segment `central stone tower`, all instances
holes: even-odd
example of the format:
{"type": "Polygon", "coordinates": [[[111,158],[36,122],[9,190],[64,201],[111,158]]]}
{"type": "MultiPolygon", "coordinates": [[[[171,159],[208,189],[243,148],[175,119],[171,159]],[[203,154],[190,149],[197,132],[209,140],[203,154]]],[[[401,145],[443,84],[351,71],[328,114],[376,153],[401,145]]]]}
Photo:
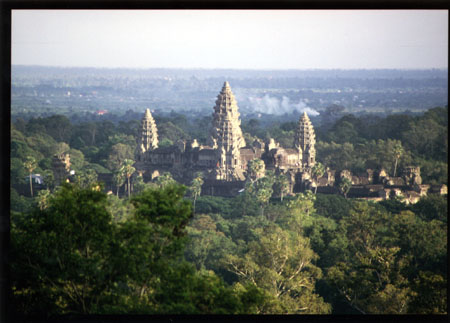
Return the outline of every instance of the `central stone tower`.
{"type": "Polygon", "coordinates": [[[303,171],[309,171],[314,166],[315,162],[315,157],[316,153],[315,148],[315,135],[313,127],[311,122],[305,111],[301,117],[300,117],[297,130],[295,134],[294,143],[299,155],[299,160],[301,164],[303,171]]]}
{"type": "Polygon", "coordinates": [[[136,156],[138,161],[145,161],[146,159],[147,152],[156,149],[158,146],[158,137],[156,124],[153,118],[149,109],[146,109],[145,114],[141,122],[141,132],[138,143],[137,147],[136,156]]]}
{"type": "Polygon", "coordinates": [[[217,152],[217,162],[214,175],[217,180],[232,181],[241,180],[245,180],[241,163],[240,148],[245,147],[245,142],[240,125],[241,125],[240,116],[236,100],[231,90],[229,83],[225,82],[222,89],[217,98],[215,107],[214,108],[212,129],[211,130],[211,145],[217,152]]]}

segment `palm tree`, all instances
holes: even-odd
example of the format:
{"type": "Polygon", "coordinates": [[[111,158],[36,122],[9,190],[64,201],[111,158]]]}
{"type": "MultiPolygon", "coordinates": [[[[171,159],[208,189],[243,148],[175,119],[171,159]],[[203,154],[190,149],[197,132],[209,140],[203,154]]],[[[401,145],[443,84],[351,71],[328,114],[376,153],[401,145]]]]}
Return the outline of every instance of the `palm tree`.
{"type": "Polygon", "coordinates": [[[34,157],[28,156],[25,161],[24,164],[25,169],[29,172],[29,176],[30,188],[31,196],[33,197],[32,177],[32,173],[35,168],[36,170],[37,165],[36,161],[34,157]]]}
{"type": "Polygon", "coordinates": [[[168,172],[164,172],[163,174],[157,177],[156,181],[157,185],[161,188],[163,188],[175,182],[175,181],[172,176],[172,174],[168,172]]]}
{"type": "Polygon", "coordinates": [[[393,150],[395,161],[393,177],[397,176],[396,175],[396,172],[398,161],[403,154],[404,152],[404,150],[400,141],[394,145],[393,150]]]}
{"type": "Polygon", "coordinates": [[[119,170],[118,170],[113,174],[112,181],[116,188],[116,196],[119,197],[119,189],[124,183],[125,179],[125,175],[119,170]]]}
{"type": "Polygon", "coordinates": [[[287,177],[285,176],[287,175],[279,175],[281,176],[277,176],[275,182],[275,188],[278,192],[280,195],[280,200],[283,201],[284,194],[288,192],[289,190],[289,182],[287,177]]]}
{"type": "Polygon", "coordinates": [[[347,195],[352,185],[351,181],[348,178],[344,177],[342,177],[340,182],[339,184],[339,188],[342,193],[343,194],[346,199],[347,197],[347,195]]]}
{"type": "Polygon", "coordinates": [[[54,183],[55,181],[53,172],[50,170],[45,170],[43,173],[44,177],[43,180],[46,187],[50,192],[54,185],[54,183]]]}
{"type": "Polygon", "coordinates": [[[316,184],[314,195],[315,194],[317,193],[318,181],[319,178],[322,177],[325,172],[325,169],[322,163],[317,162],[313,167],[311,171],[312,173],[312,177],[313,177],[316,184]]]}
{"type": "Polygon", "coordinates": [[[248,176],[251,181],[251,183],[255,182],[257,179],[263,177],[265,174],[265,166],[264,162],[260,159],[259,158],[255,158],[255,159],[249,161],[247,165],[248,175],[248,176]]]}
{"type": "Polygon", "coordinates": [[[40,210],[43,210],[47,208],[49,204],[50,192],[49,188],[38,192],[38,197],[37,195],[38,201],[38,205],[40,210]]]}
{"type": "Polygon", "coordinates": [[[193,179],[191,186],[191,194],[192,192],[194,202],[193,203],[193,214],[195,214],[195,210],[196,200],[201,193],[201,188],[204,182],[201,174],[198,174],[196,178],[193,179]]]}
{"type": "Polygon", "coordinates": [[[136,170],[132,165],[134,164],[134,161],[130,159],[125,159],[122,164],[122,168],[121,166],[120,171],[127,179],[128,186],[127,184],[128,192],[128,197],[130,197],[130,178],[136,170]]]}

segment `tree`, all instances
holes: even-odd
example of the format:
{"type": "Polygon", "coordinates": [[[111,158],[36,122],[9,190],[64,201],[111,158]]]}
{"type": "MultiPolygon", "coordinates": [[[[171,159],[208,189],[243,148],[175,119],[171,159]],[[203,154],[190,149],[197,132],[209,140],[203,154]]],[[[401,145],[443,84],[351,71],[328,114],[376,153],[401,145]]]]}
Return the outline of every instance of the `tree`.
{"type": "Polygon", "coordinates": [[[77,185],[65,183],[49,200],[48,207],[43,209],[36,208],[29,214],[14,213],[11,231],[11,245],[13,304],[16,311],[34,318],[44,319],[54,315],[69,314],[224,314],[257,313],[266,301],[266,294],[254,285],[246,284],[228,286],[215,273],[204,271],[197,272],[192,265],[180,260],[186,240],[186,226],[192,215],[190,202],[183,199],[185,187],[177,185],[170,185],[162,189],[146,190],[128,200],[123,201],[111,196],[125,208],[126,221],[114,221],[108,210],[113,206],[109,205],[106,194],[89,188],[84,190],[77,185]]]}
{"type": "Polygon", "coordinates": [[[202,178],[202,174],[200,173],[198,173],[196,178],[194,178],[191,184],[190,190],[193,198],[193,212],[195,215],[195,211],[196,201],[199,196],[200,196],[201,192],[201,188],[204,182],[202,178]]]}
{"type": "Polygon", "coordinates": [[[135,207],[134,216],[121,224],[119,239],[123,247],[118,254],[121,260],[121,265],[126,264],[129,280],[129,287],[140,303],[151,305],[153,301],[151,297],[155,289],[163,288],[164,282],[159,279],[182,253],[186,238],[186,226],[192,215],[190,202],[183,199],[185,187],[177,185],[170,185],[162,189],[149,189],[135,195],[129,201],[135,207]]]}
{"type": "Polygon", "coordinates": [[[52,171],[50,170],[45,170],[43,173],[44,178],[43,179],[47,189],[49,190],[53,189],[53,188],[55,184],[54,175],[52,171]]]}
{"type": "Polygon", "coordinates": [[[47,189],[44,190],[40,190],[38,193],[37,200],[39,209],[42,210],[46,209],[49,205],[50,191],[47,189]]]}
{"type": "Polygon", "coordinates": [[[156,178],[156,184],[161,188],[171,185],[175,183],[175,180],[173,179],[172,174],[168,172],[164,172],[164,173],[156,178]]]}
{"type": "Polygon", "coordinates": [[[58,142],[55,147],[55,149],[54,153],[58,155],[60,155],[69,152],[70,148],[68,144],[64,142],[58,142]]]}
{"type": "Polygon", "coordinates": [[[129,159],[125,159],[123,162],[121,167],[120,170],[121,173],[124,174],[127,179],[128,185],[128,197],[130,197],[130,192],[131,188],[130,183],[130,177],[132,176],[136,169],[132,166],[134,163],[134,161],[129,159]]]}
{"type": "Polygon", "coordinates": [[[272,190],[273,182],[273,178],[272,178],[268,176],[260,178],[252,184],[253,188],[252,195],[256,200],[260,206],[261,210],[261,216],[264,216],[264,209],[265,207],[268,203],[273,193],[273,188],[272,190]]]}
{"type": "Polygon", "coordinates": [[[408,284],[407,280],[401,273],[408,265],[407,259],[395,256],[401,248],[395,247],[392,248],[380,247],[368,248],[363,251],[356,253],[349,262],[339,262],[328,271],[328,278],[332,285],[336,287],[349,304],[361,314],[403,314],[407,313],[409,303],[413,294],[408,284]]]}
{"type": "Polygon", "coordinates": [[[347,195],[352,185],[351,181],[347,178],[344,177],[340,179],[339,188],[341,192],[344,196],[346,199],[347,197],[347,195]]]}
{"type": "Polygon", "coordinates": [[[143,191],[148,188],[152,186],[154,187],[156,185],[153,183],[144,183],[144,180],[142,174],[139,173],[133,180],[133,192],[138,193],[143,191]]]}
{"type": "Polygon", "coordinates": [[[265,166],[264,162],[260,159],[256,158],[256,159],[251,160],[247,163],[247,167],[248,177],[252,183],[253,183],[260,178],[264,176],[265,172],[265,166]]]}
{"type": "Polygon", "coordinates": [[[213,217],[203,214],[196,214],[187,227],[187,231],[189,236],[189,241],[185,250],[186,259],[194,264],[198,270],[203,269],[213,270],[217,273],[220,269],[218,266],[220,259],[224,257],[227,253],[231,253],[235,246],[229,237],[226,237],[224,233],[218,230],[215,220],[219,217],[219,221],[222,220],[217,214],[213,217]]]}
{"type": "Polygon", "coordinates": [[[428,271],[424,272],[420,271],[418,276],[414,281],[412,289],[416,292],[416,295],[411,302],[409,312],[417,314],[440,314],[447,313],[447,280],[445,276],[428,271]]]}
{"type": "Polygon", "coordinates": [[[47,206],[41,209],[37,208],[29,214],[15,218],[11,233],[12,283],[16,310],[25,314],[47,317],[53,314],[76,313],[96,313],[102,305],[109,302],[108,295],[115,280],[121,278],[117,267],[112,266],[111,258],[114,254],[113,249],[118,246],[114,241],[114,233],[110,215],[106,209],[106,194],[90,189],[83,189],[71,184],[63,184],[55,194],[49,197],[47,206]]]}
{"type": "Polygon", "coordinates": [[[53,137],[56,141],[61,142],[70,142],[70,135],[72,131],[72,125],[70,121],[66,116],[60,115],[54,115],[47,118],[41,119],[41,120],[45,127],[48,134],[53,137]]]}
{"type": "Polygon", "coordinates": [[[396,175],[396,173],[398,161],[403,154],[404,152],[404,150],[400,141],[399,141],[397,142],[396,142],[393,148],[394,160],[395,158],[394,170],[393,177],[397,176],[396,175]]]}
{"type": "Polygon", "coordinates": [[[133,152],[131,147],[122,143],[117,143],[111,147],[111,150],[108,156],[107,164],[108,168],[109,169],[113,171],[121,167],[121,166],[126,159],[132,159],[133,157],[133,152]]]}
{"type": "Polygon", "coordinates": [[[287,177],[285,176],[287,175],[280,175],[275,178],[274,189],[275,193],[279,195],[280,196],[280,200],[283,201],[283,198],[285,194],[289,192],[289,182],[287,177]]]}
{"type": "Polygon", "coordinates": [[[74,171],[80,172],[84,171],[87,162],[85,161],[84,154],[79,150],[71,148],[68,152],[70,157],[70,163],[71,169],[76,170],[74,171]]]}
{"type": "Polygon", "coordinates": [[[287,202],[286,204],[288,211],[284,216],[279,218],[277,222],[283,228],[287,230],[293,230],[297,232],[303,232],[304,227],[311,224],[311,215],[315,213],[314,204],[316,197],[312,192],[308,190],[304,193],[297,194],[295,198],[287,202]]]}
{"type": "Polygon", "coordinates": [[[325,174],[325,169],[322,163],[316,162],[312,169],[312,175],[316,184],[315,191],[314,193],[316,194],[317,193],[318,179],[323,176],[324,172],[325,174]]]}
{"type": "Polygon", "coordinates": [[[116,171],[113,175],[112,179],[113,183],[117,189],[116,192],[117,198],[119,195],[119,189],[124,183],[126,178],[124,173],[120,171],[116,171]]]}
{"type": "Polygon", "coordinates": [[[78,171],[75,176],[75,183],[77,183],[80,187],[84,188],[91,187],[91,186],[96,184],[97,182],[98,176],[95,170],[89,168],[87,169],[82,171],[78,171]]]}
{"type": "MultiPolygon", "coordinates": [[[[408,211],[403,211],[397,215],[388,214],[382,207],[366,202],[354,201],[349,215],[341,220],[337,231],[344,232],[347,244],[342,244],[341,250],[336,252],[339,256],[335,258],[335,264],[328,268],[326,280],[357,313],[376,314],[394,314],[407,313],[411,301],[416,297],[409,276],[414,275],[414,264],[413,259],[418,256],[413,256],[408,249],[418,249],[414,244],[416,240],[422,240],[412,233],[424,225],[415,224],[415,215],[408,211]]],[[[430,243],[436,246],[438,238],[430,243]]]]}
{"type": "Polygon", "coordinates": [[[315,279],[320,278],[320,269],[312,265],[311,261],[317,257],[309,247],[309,241],[296,232],[290,232],[283,230],[274,224],[269,224],[260,228],[253,229],[258,238],[248,244],[248,251],[241,255],[227,255],[224,261],[228,269],[236,274],[242,283],[252,283],[267,292],[275,301],[277,305],[271,309],[263,310],[263,314],[273,313],[294,314],[321,314],[330,313],[331,307],[321,297],[314,293],[315,279]]]}
{"type": "Polygon", "coordinates": [[[28,156],[24,162],[24,164],[23,164],[25,168],[29,173],[30,192],[31,196],[33,197],[32,177],[32,174],[33,170],[38,166],[34,157],[28,156]]]}

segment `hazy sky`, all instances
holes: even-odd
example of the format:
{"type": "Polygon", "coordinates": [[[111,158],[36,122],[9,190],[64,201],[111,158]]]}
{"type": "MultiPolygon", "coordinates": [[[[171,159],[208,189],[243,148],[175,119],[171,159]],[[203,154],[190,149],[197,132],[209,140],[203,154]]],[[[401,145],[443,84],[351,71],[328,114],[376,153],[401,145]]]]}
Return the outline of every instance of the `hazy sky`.
{"type": "Polygon", "coordinates": [[[448,68],[448,10],[394,10],[390,11],[274,10],[125,10],[13,10],[12,15],[12,64],[62,66],[121,67],[242,68],[262,69],[371,68],[448,68]]]}

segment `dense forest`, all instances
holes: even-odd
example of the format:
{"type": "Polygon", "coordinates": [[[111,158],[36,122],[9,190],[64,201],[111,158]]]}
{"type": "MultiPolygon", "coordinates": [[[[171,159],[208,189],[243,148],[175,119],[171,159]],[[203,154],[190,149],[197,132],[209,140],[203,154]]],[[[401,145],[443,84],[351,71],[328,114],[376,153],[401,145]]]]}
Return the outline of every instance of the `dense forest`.
{"type": "MultiPolygon", "coordinates": [[[[233,198],[203,196],[201,191],[202,177],[197,177],[187,187],[176,183],[167,172],[146,184],[132,166],[140,122],[138,118],[113,122],[99,118],[88,121],[70,119],[61,115],[27,119],[16,119],[11,125],[11,268],[14,310],[18,313],[46,317],[63,314],[198,314],[384,314],[411,313],[430,314],[447,313],[447,196],[429,194],[414,205],[406,205],[400,198],[376,203],[347,198],[343,195],[323,195],[308,191],[294,196],[283,196],[283,181],[269,172],[259,181],[248,180],[244,193],[233,198]],[[52,156],[69,152],[72,171],[71,183],[56,184],[52,171],[52,156]],[[105,187],[101,179],[106,173],[113,178],[113,187],[105,187]],[[43,184],[32,181],[32,174],[42,174],[43,184]]],[[[312,121],[317,135],[317,160],[326,167],[358,173],[368,168],[377,169],[383,168],[390,174],[407,165],[420,166],[423,182],[429,184],[448,184],[448,107],[431,109],[420,115],[396,114],[385,116],[343,114],[339,106],[331,106],[312,121]]],[[[160,146],[170,146],[180,139],[195,139],[206,143],[211,117],[192,119],[178,112],[165,115],[154,115],[158,128],[160,146]]],[[[276,119],[245,118],[241,124],[246,140],[275,138],[284,147],[292,147],[296,122],[276,119]]]]}

